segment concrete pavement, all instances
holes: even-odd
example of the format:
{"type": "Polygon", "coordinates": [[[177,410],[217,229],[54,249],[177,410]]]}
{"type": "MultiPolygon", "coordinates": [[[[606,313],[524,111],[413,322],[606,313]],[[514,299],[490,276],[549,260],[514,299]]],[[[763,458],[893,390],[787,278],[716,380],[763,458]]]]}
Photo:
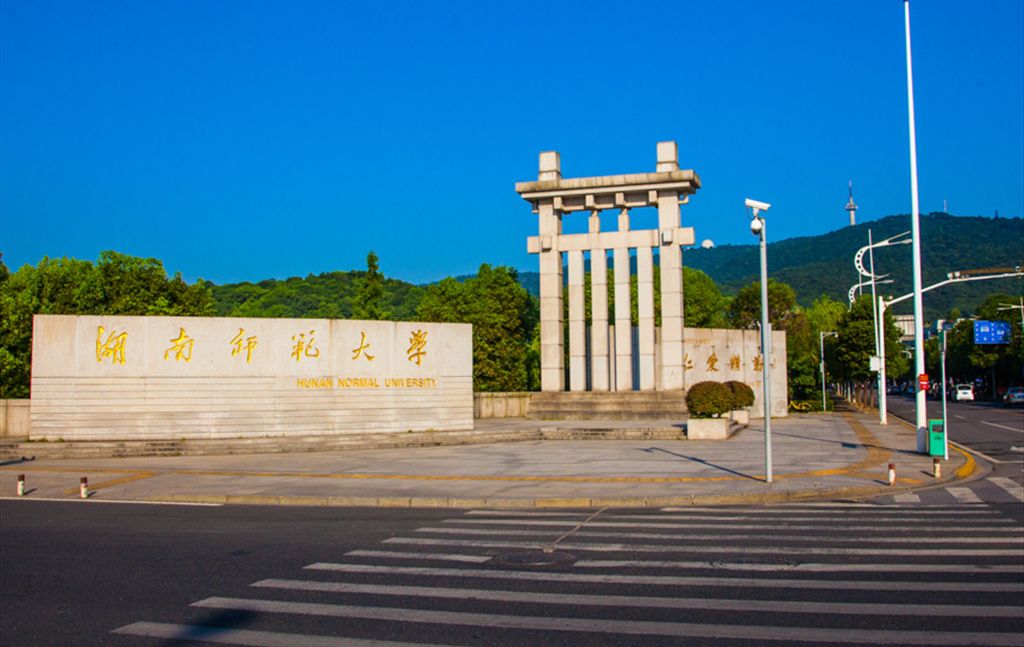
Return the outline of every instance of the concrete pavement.
{"type": "MultiPolygon", "coordinates": [[[[26,475],[26,499],[78,499],[80,477],[87,477],[91,493],[88,502],[124,501],[348,506],[490,508],[554,507],[624,507],[741,504],[865,497],[924,487],[969,476],[975,469],[974,458],[951,447],[949,461],[942,461],[942,479],[932,477],[932,458],[915,453],[915,431],[895,421],[883,428],[876,417],[854,411],[829,414],[803,414],[773,420],[773,483],[765,483],[764,429],[759,419],[726,441],[656,440],[542,440],[428,447],[215,456],[139,457],[9,462],[0,467],[0,497],[16,497],[17,475],[26,475]],[[896,464],[897,484],[888,486],[888,464],[896,464]]],[[[569,427],[580,423],[508,419],[476,422],[480,431],[569,427]]],[[[589,422],[589,428],[666,428],[661,421],[589,422]]]]}

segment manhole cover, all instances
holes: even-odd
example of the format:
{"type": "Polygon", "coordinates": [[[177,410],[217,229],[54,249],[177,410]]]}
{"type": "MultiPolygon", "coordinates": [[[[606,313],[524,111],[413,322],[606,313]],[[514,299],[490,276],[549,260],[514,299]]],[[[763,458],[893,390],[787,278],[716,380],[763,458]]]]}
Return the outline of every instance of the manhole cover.
{"type": "Polygon", "coordinates": [[[565,566],[573,563],[577,559],[575,555],[557,551],[534,550],[509,553],[495,556],[491,561],[496,564],[513,567],[522,567],[526,568],[537,567],[565,566]]]}
{"type": "Polygon", "coordinates": [[[728,570],[747,571],[782,571],[791,569],[797,566],[795,562],[784,560],[734,560],[730,561],[721,561],[711,562],[712,567],[728,570]]]}

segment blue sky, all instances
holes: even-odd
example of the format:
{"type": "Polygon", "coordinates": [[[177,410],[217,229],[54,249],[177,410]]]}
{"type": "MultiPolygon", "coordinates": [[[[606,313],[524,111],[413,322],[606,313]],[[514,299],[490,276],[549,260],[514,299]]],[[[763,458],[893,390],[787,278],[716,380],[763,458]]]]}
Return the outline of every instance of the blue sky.
{"type": "MultiPolygon", "coordinates": [[[[683,209],[683,223],[719,244],[752,244],[742,200],[750,196],[774,204],[768,215],[770,241],[830,231],[846,224],[847,180],[853,180],[860,222],[910,210],[903,7],[901,0],[738,2],[438,2],[0,1],[0,252],[12,270],[45,256],[95,259],[104,248],[163,260],[168,271],[221,283],[365,268],[366,253],[375,249],[385,275],[418,283],[476,271],[481,262],[536,270],[524,240],[535,233],[536,217],[514,191],[514,182],[536,179],[538,152],[557,149],[565,177],[654,171],[656,141],[677,140],[682,167],[696,170],[704,186],[683,209]]],[[[911,5],[921,210],[970,215],[1021,217],[1024,207],[1024,2],[915,0],[911,5]]],[[[569,216],[566,230],[582,229],[569,216]]]]}

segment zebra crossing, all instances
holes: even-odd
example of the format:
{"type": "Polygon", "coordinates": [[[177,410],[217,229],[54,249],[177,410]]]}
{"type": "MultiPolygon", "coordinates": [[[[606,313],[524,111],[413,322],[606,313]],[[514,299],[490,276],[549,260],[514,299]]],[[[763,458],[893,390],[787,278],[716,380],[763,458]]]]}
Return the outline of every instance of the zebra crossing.
{"type": "Polygon", "coordinates": [[[956,504],[1015,503],[1024,503],[1024,486],[1010,478],[1002,476],[991,476],[963,485],[956,485],[914,492],[907,492],[879,497],[878,501],[884,503],[938,505],[956,504]]]}
{"type": "Polygon", "coordinates": [[[1024,635],[1024,526],[990,507],[960,505],[954,497],[952,505],[928,506],[843,503],[747,508],[668,508],[652,511],[469,510],[388,538],[374,545],[332,554],[295,572],[271,574],[250,584],[246,592],[230,591],[195,600],[170,623],[145,619],[112,630],[113,636],[145,645],[174,640],[241,645],[350,645],[370,647],[417,645],[625,645],[740,644],[1020,645],[1024,635]]]}

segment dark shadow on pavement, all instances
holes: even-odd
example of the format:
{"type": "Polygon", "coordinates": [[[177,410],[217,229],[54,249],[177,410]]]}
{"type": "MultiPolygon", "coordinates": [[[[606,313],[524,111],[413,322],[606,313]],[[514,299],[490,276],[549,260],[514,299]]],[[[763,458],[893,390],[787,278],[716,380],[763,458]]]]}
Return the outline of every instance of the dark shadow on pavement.
{"type": "Polygon", "coordinates": [[[734,475],[753,480],[760,480],[751,475],[743,473],[715,464],[703,459],[678,453],[657,447],[652,447],[640,450],[648,453],[659,452],[681,458],[713,468],[734,475]]]}

